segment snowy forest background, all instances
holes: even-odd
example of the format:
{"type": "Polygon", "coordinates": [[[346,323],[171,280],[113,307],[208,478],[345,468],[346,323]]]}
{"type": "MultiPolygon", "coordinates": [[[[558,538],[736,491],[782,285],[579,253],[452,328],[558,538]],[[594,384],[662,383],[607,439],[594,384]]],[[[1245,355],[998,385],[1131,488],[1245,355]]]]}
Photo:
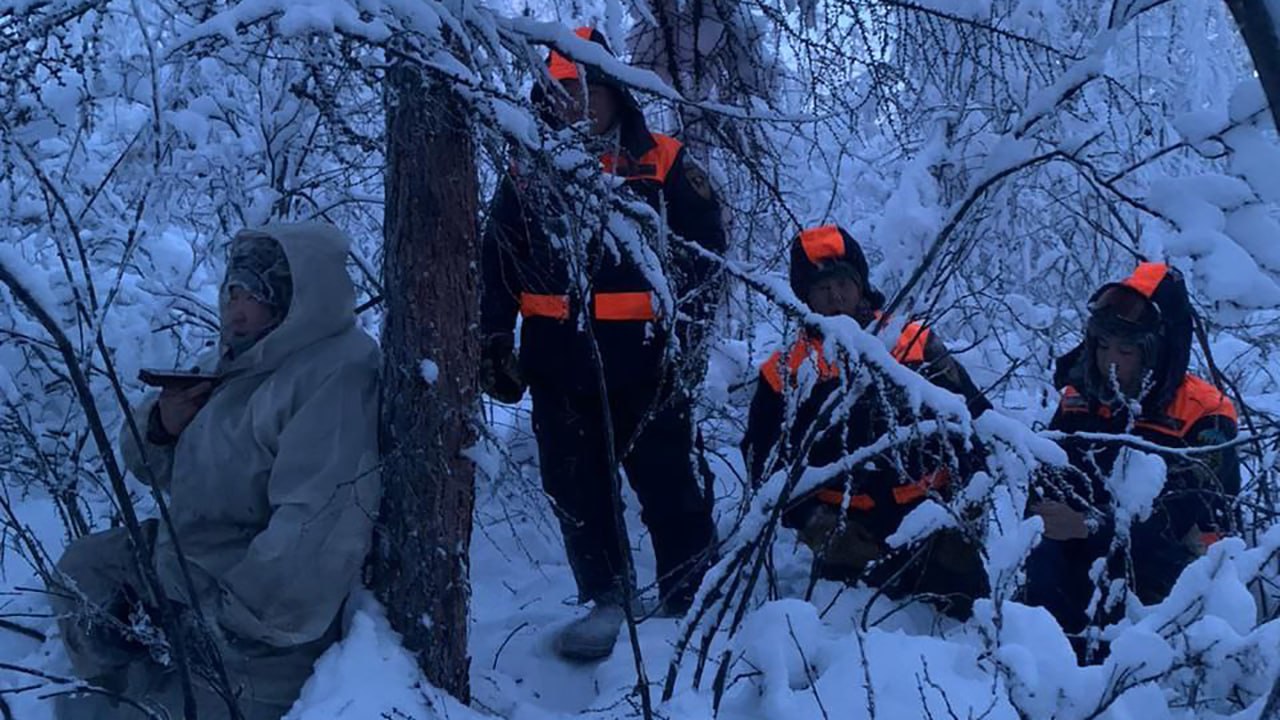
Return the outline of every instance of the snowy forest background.
{"type": "MultiPolygon", "coordinates": [[[[653,127],[680,137],[709,169],[730,221],[729,281],[699,398],[700,424],[715,474],[722,558],[690,618],[646,621],[600,666],[568,666],[550,651],[548,636],[572,615],[573,584],[553,518],[539,487],[528,409],[476,401],[474,530],[470,547],[469,706],[430,686],[371,592],[351,603],[345,640],[324,657],[290,718],[657,717],[682,718],[1280,718],[1280,530],[1274,529],[1279,428],[1280,146],[1262,85],[1228,4],[1209,0],[620,0],[510,3],[449,0],[0,0],[0,510],[4,541],[0,604],[0,718],[51,718],[49,695],[73,688],[40,578],[70,539],[119,522],[120,507],[95,430],[115,437],[139,367],[183,365],[215,337],[222,246],[237,229],[276,219],[329,219],[355,238],[350,269],[362,288],[360,323],[380,337],[384,292],[384,184],[388,162],[387,108],[401,101],[392,67],[422,73],[426,99],[462,119],[472,148],[401,163],[475,163],[475,207],[480,214],[511,153],[537,154],[550,183],[582,159],[580,140],[542,125],[526,99],[550,43],[572,57],[597,61],[640,96],[653,127]],[[797,303],[786,284],[786,242],[802,226],[838,221],[869,249],[875,282],[904,310],[936,327],[999,409],[974,425],[993,458],[951,509],[928,503],[905,523],[901,541],[980,508],[993,597],[963,626],[918,605],[901,608],[873,592],[808,581],[809,552],[770,524],[770,492],[749,493],[737,447],[758,363],[796,329],[797,303]],[[1167,260],[1185,271],[1202,320],[1194,367],[1229,390],[1242,412],[1245,535],[1216,544],[1159,607],[1131,606],[1105,665],[1082,669],[1050,616],[1009,601],[1040,524],[1022,519],[1027,477],[1038,464],[1062,461],[1042,427],[1056,405],[1051,360],[1079,340],[1087,297],[1099,283],[1127,274],[1139,256],[1167,260]],[[604,59],[570,30],[581,23],[601,28],[626,62],[604,59]]],[[[1134,450],[1129,466],[1148,481],[1121,497],[1118,513],[1138,516],[1160,486],[1162,463],[1134,450]]],[[[884,372],[885,382],[916,386],[919,402],[948,422],[969,423],[963,408],[904,373],[884,372]]],[[[649,543],[632,501],[627,512],[642,585],[653,580],[649,543]]],[[[839,340],[872,364],[887,363],[884,343],[857,332],[839,340]]],[[[626,206],[590,173],[576,173],[616,213],[626,206]]],[[[155,513],[155,497],[129,479],[139,514],[155,513]]]]}

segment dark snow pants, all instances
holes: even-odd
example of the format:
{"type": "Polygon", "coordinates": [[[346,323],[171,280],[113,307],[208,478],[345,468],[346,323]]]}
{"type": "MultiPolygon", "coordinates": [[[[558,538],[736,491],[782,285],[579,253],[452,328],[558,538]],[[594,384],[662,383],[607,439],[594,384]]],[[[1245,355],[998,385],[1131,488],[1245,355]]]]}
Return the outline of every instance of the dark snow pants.
{"type": "MultiPolygon", "coordinates": [[[[1126,564],[1121,553],[1110,553],[1110,536],[1061,541],[1045,538],[1032,551],[1027,561],[1027,582],[1022,599],[1027,605],[1045,607],[1069,636],[1083,663],[1086,659],[1085,642],[1078,637],[1090,626],[1103,627],[1120,620],[1123,612],[1122,598],[1109,598],[1104,594],[1110,580],[1126,578],[1126,564]],[[1098,585],[1090,578],[1090,571],[1095,562],[1104,556],[1108,557],[1103,592],[1092,614],[1089,607],[1098,585]]],[[[1155,537],[1148,539],[1143,527],[1136,528],[1130,555],[1133,561],[1132,582],[1129,587],[1145,605],[1157,603],[1166,598],[1182,570],[1195,558],[1190,552],[1175,542],[1155,537]]]]}
{"type": "MultiPolygon", "coordinates": [[[[158,664],[142,640],[121,629],[131,619],[155,615],[141,600],[143,585],[125,528],[117,528],[82,537],[69,545],[57,566],[71,587],[51,588],[50,598],[75,675],[112,694],[94,693],[60,696],[54,701],[58,720],[140,720],[150,716],[119,697],[163,708],[173,717],[182,717],[183,696],[175,667],[158,664]]],[[[237,704],[245,720],[279,720],[290,708],[311,673],[315,661],[337,638],[340,628],[336,622],[328,635],[310,644],[288,648],[277,648],[258,643],[235,641],[219,647],[222,662],[238,700],[237,704]]],[[[225,720],[231,716],[226,704],[200,677],[192,677],[200,720],[225,720]]],[[[143,525],[151,540],[156,532],[154,520],[143,525]]]]}
{"type": "MultiPolygon", "coordinates": [[[[1106,545],[1092,538],[1060,541],[1044,538],[1028,557],[1026,569],[1027,582],[1023,595],[1024,604],[1045,608],[1056,620],[1068,637],[1081,665],[1100,661],[1106,656],[1107,648],[1101,645],[1091,649],[1084,633],[1089,626],[1102,627],[1118,620],[1123,607],[1111,607],[1113,599],[1106,595],[1107,582],[1103,583],[1094,612],[1090,614],[1090,604],[1098,588],[1089,575],[1094,562],[1105,555],[1106,545]]],[[[1107,575],[1112,576],[1109,567],[1107,575]]]]}
{"type": "Polygon", "coordinates": [[[1068,635],[1080,634],[1090,624],[1089,605],[1097,587],[1089,575],[1091,567],[1102,554],[1086,539],[1060,541],[1045,538],[1032,551],[1028,558],[1026,567],[1027,581],[1024,597],[1025,604],[1046,608],[1068,635]]]}
{"type": "MultiPolygon", "coordinates": [[[[1106,597],[1107,580],[1125,578],[1125,560],[1118,552],[1108,556],[1105,581],[1097,605],[1090,614],[1089,605],[1098,586],[1088,575],[1094,563],[1110,551],[1110,536],[1060,541],[1044,538],[1027,558],[1027,585],[1023,593],[1023,602],[1047,610],[1067,634],[1081,662],[1100,661],[1106,656],[1106,646],[1091,654],[1082,635],[1089,626],[1103,627],[1119,621],[1124,611],[1123,598],[1106,597]]],[[[1133,560],[1133,582],[1127,586],[1146,606],[1165,600],[1183,570],[1195,556],[1178,543],[1155,537],[1148,538],[1141,528],[1136,528],[1130,553],[1133,560]]]]}
{"type": "MultiPolygon", "coordinates": [[[[650,388],[611,390],[608,415],[612,428],[614,454],[640,501],[642,519],[649,530],[656,558],[660,597],[668,609],[679,612],[689,606],[714,553],[714,531],[708,467],[695,450],[690,401],[682,397],[662,399],[650,388]]],[[[615,515],[605,410],[598,395],[566,393],[556,388],[532,387],[534,432],[538,443],[543,487],[554,503],[581,601],[620,601],[625,573],[619,530],[615,515]]]]}

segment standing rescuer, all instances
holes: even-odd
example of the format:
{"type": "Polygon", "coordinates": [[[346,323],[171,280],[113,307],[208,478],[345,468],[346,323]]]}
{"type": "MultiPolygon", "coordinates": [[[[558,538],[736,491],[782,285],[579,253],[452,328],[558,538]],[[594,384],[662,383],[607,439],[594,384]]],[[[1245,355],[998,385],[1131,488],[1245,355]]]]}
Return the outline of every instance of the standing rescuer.
{"type": "MultiPolygon", "coordinates": [[[[556,639],[559,653],[577,660],[597,659],[611,654],[623,617],[625,565],[615,519],[611,456],[618,458],[639,498],[656,554],[660,596],[666,614],[682,614],[690,605],[713,549],[712,499],[702,491],[703,462],[695,451],[689,384],[681,373],[714,311],[714,265],[681,252],[657,252],[658,238],[644,238],[661,262],[677,303],[673,337],[664,331],[649,277],[627,248],[610,248],[603,237],[587,238],[586,268],[569,251],[565,218],[574,214],[570,193],[556,193],[535,182],[525,182],[517,166],[500,184],[483,242],[482,330],[484,337],[482,380],[486,393],[504,402],[517,402],[529,386],[543,484],[556,509],[581,602],[594,604],[589,614],[569,625],[556,639]],[[523,318],[519,361],[513,355],[516,314],[523,318]],[[606,426],[612,430],[613,448],[609,447],[606,426]]],[[[623,180],[623,191],[643,199],[665,220],[670,233],[719,254],[726,248],[719,207],[704,173],[676,139],[650,131],[631,93],[596,67],[579,65],[553,50],[546,69],[558,87],[534,87],[534,100],[556,124],[585,126],[588,147],[598,151],[602,170],[623,180]]],[[[608,50],[601,34],[583,27],[575,34],[608,50]]]]}
{"type": "MultiPolygon", "coordinates": [[[[1044,520],[1044,538],[1028,559],[1026,601],[1049,610],[1069,634],[1082,661],[1088,660],[1088,643],[1079,635],[1089,626],[1115,621],[1123,607],[1105,592],[1091,611],[1090,606],[1097,584],[1089,575],[1096,560],[1107,558],[1108,578],[1129,578],[1128,586],[1144,604],[1156,603],[1166,598],[1182,569],[1232,526],[1231,503],[1240,488],[1239,465],[1234,449],[1225,447],[1198,454],[1164,456],[1168,476],[1148,519],[1132,523],[1127,551],[1116,544],[1116,524],[1106,483],[1145,482],[1145,478],[1112,477],[1122,443],[1068,437],[1061,442],[1075,471],[1063,477],[1045,477],[1029,510],[1044,520]]],[[[1182,275],[1163,263],[1142,263],[1127,279],[1105,285],[1091,298],[1084,342],[1059,360],[1054,383],[1063,390],[1050,429],[1070,433],[1130,435],[1167,448],[1182,449],[1222,445],[1236,436],[1236,411],[1230,400],[1214,386],[1188,372],[1192,340],[1192,309],[1182,275]]]]}
{"type": "MultiPolygon", "coordinates": [[[[782,516],[782,525],[800,530],[800,539],[815,551],[817,574],[828,579],[879,585],[891,597],[924,594],[950,614],[963,618],[970,614],[973,600],[988,593],[987,577],[976,546],[956,530],[943,530],[910,548],[892,552],[885,542],[905,516],[931,494],[946,498],[976,466],[976,458],[959,443],[935,435],[877,455],[820,489],[790,501],[782,516]]],[[[762,366],[742,447],[754,483],[758,486],[777,470],[790,467],[798,460],[813,467],[829,465],[869,445],[896,427],[918,418],[901,392],[875,382],[845,383],[863,370],[828,353],[818,332],[805,328],[792,346],[774,353],[762,366]],[[843,417],[831,414],[835,394],[852,392],[859,385],[866,386],[843,417]]],[[[792,241],[791,282],[794,292],[821,316],[849,316],[865,327],[879,319],[884,297],[870,285],[868,263],[860,247],[844,229],[831,225],[805,230],[792,241]]],[[[991,406],[934,332],[919,323],[907,323],[890,354],[937,385],[963,396],[975,417],[991,406]]]]}

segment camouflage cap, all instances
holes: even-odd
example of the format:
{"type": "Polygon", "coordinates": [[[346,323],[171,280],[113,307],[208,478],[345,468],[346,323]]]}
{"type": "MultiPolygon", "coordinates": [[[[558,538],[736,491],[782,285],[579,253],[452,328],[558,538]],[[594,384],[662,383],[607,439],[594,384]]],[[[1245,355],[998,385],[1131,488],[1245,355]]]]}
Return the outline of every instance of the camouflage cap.
{"type": "Polygon", "coordinates": [[[287,258],[279,242],[266,234],[243,232],[235,237],[228,249],[227,268],[222,291],[227,292],[234,287],[242,288],[258,300],[277,309],[281,317],[287,313],[292,297],[292,278],[287,258]]]}

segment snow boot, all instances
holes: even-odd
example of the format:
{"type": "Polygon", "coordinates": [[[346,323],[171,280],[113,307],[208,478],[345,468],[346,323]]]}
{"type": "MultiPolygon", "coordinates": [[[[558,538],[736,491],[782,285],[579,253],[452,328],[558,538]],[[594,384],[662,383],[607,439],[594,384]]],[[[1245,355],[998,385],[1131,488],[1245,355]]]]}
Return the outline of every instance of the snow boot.
{"type": "Polygon", "coordinates": [[[604,603],[595,605],[587,615],[572,622],[556,636],[555,646],[557,653],[566,659],[583,662],[590,662],[608,657],[612,652],[625,617],[625,612],[621,605],[615,604],[604,603]]]}

